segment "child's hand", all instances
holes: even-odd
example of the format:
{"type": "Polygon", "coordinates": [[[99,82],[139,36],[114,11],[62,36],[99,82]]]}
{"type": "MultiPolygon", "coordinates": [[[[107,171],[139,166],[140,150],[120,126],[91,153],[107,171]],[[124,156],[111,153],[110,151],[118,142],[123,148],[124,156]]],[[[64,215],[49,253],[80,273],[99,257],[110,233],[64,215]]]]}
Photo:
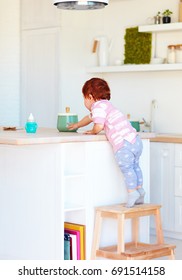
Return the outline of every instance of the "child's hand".
{"type": "Polygon", "coordinates": [[[92,134],[96,134],[92,132],[94,131],[90,130],[87,130],[89,131],[85,131],[84,134],[92,134]]]}
{"type": "Polygon", "coordinates": [[[102,124],[94,124],[93,128],[92,129],[85,132],[83,133],[86,134],[93,134],[93,135],[97,134],[103,130],[104,125],[102,124]]]}
{"type": "Polygon", "coordinates": [[[74,130],[78,129],[78,124],[76,123],[69,123],[67,127],[69,130],[74,130]]]}

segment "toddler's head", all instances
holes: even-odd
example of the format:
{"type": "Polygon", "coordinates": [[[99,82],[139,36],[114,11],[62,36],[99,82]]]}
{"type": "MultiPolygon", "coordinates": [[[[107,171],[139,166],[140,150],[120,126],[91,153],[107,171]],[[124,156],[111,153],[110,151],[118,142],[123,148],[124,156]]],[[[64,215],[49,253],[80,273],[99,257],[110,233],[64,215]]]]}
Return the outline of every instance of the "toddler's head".
{"type": "Polygon", "coordinates": [[[110,89],[106,81],[102,79],[98,78],[93,78],[87,81],[86,81],[82,89],[82,92],[84,96],[84,98],[89,98],[90,94],[96,102],[98,100],[105,99],[110,100],[110,89]]]}

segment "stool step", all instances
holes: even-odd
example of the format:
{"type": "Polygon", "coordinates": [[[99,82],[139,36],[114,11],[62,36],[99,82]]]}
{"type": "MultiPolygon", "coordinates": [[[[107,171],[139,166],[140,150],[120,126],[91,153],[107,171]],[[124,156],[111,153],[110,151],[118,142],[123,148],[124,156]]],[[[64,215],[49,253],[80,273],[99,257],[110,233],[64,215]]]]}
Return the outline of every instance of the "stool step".
{"type": "Polygon", "coordinates": [[[161,206],[162,205],[150,204],[149,204],[145,203],[147,204],[135,205],[134,207],[130,208],[125,207],[125,204],[121,204],[109,205],[97,207],[95,208],[96,212],[102,212],[102,216],[114,218],[117,218],[117,214],[123,214],[125,217],[125,219],[129,219],[131,218],[145,216],[149,216],[156,213],[157,210],[160,210],[161,206]]]}
{"type": "Polygon", "coordinates": [[[125,252],[118,254],[117,251],[117,246],[108,246],[103,248],[99,248],[99,250],[96,250],[96,256],[105,258],[121,260],[134,259],[143,260],[159,258],[165,256],[171,256],[172,260],[174,256],[174,250],[176,247],[175,245],[167,244],[150,244],[138,242],[137,245],[133,242],[130,242],[125,244],[125,252]]]}

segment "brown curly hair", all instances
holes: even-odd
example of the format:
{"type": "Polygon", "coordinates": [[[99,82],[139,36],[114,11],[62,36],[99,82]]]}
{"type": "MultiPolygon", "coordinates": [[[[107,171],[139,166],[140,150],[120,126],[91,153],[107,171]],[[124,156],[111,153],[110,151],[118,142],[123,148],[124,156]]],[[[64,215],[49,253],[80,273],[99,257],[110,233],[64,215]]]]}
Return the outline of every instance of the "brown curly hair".
{"type": "Polygon", "coordinates": [[[82,88],[82,92],[85,98],[89,97],[89,95],[93,95],[92,96],[95,101],[98,100],[105,99],[110,100],[110,89],[106,81],[102,79],[98,78],[91,78],[90,80],[86,81],[82,88]]]}

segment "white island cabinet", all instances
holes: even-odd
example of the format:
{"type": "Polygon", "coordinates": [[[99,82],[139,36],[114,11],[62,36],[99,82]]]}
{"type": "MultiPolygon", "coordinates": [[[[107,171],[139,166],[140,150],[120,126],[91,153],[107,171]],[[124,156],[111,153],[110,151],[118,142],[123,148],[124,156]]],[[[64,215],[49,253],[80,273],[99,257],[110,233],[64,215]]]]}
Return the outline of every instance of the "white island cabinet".
{"type": "MultiPolygon", "coordinates": [[[[53,129],[39,129],[36,134],[28,135],[24,130],[10,131],[0,131],[0,250],[0,259],[40,259],[59,260],[64,259],[64,221],[84,224],[86,227],[86,258],[90,260],[90,253],[92,241],[92,235],[94,223],[94,207],[100,205],[116,203],[125,203],[127,194],[122,176],[116,164],[111,147],[104,134],[96,135],[85,135],[81,133],[60,133],[53,129]]],[[[142,133],[144,148],[143,154],[141,160],[141,165],[144,175],[144,184],[147,194],[146,202],[149,198],[149,140],[151,134],[142,133]]],[[[113,244],[116,239],[116,234],[113,229],[116,225],[111,226],[111,220],[104,227],[108,227],[107,232],[102,239],[103,244],[113,244]]],[[[141,241],[148,242],[149,236],[149,226],[147,218],[143,218],[141,229],[141,241]]],[[[130,224],[127,225],[126,239],[130,239],[130,224]]]]}

